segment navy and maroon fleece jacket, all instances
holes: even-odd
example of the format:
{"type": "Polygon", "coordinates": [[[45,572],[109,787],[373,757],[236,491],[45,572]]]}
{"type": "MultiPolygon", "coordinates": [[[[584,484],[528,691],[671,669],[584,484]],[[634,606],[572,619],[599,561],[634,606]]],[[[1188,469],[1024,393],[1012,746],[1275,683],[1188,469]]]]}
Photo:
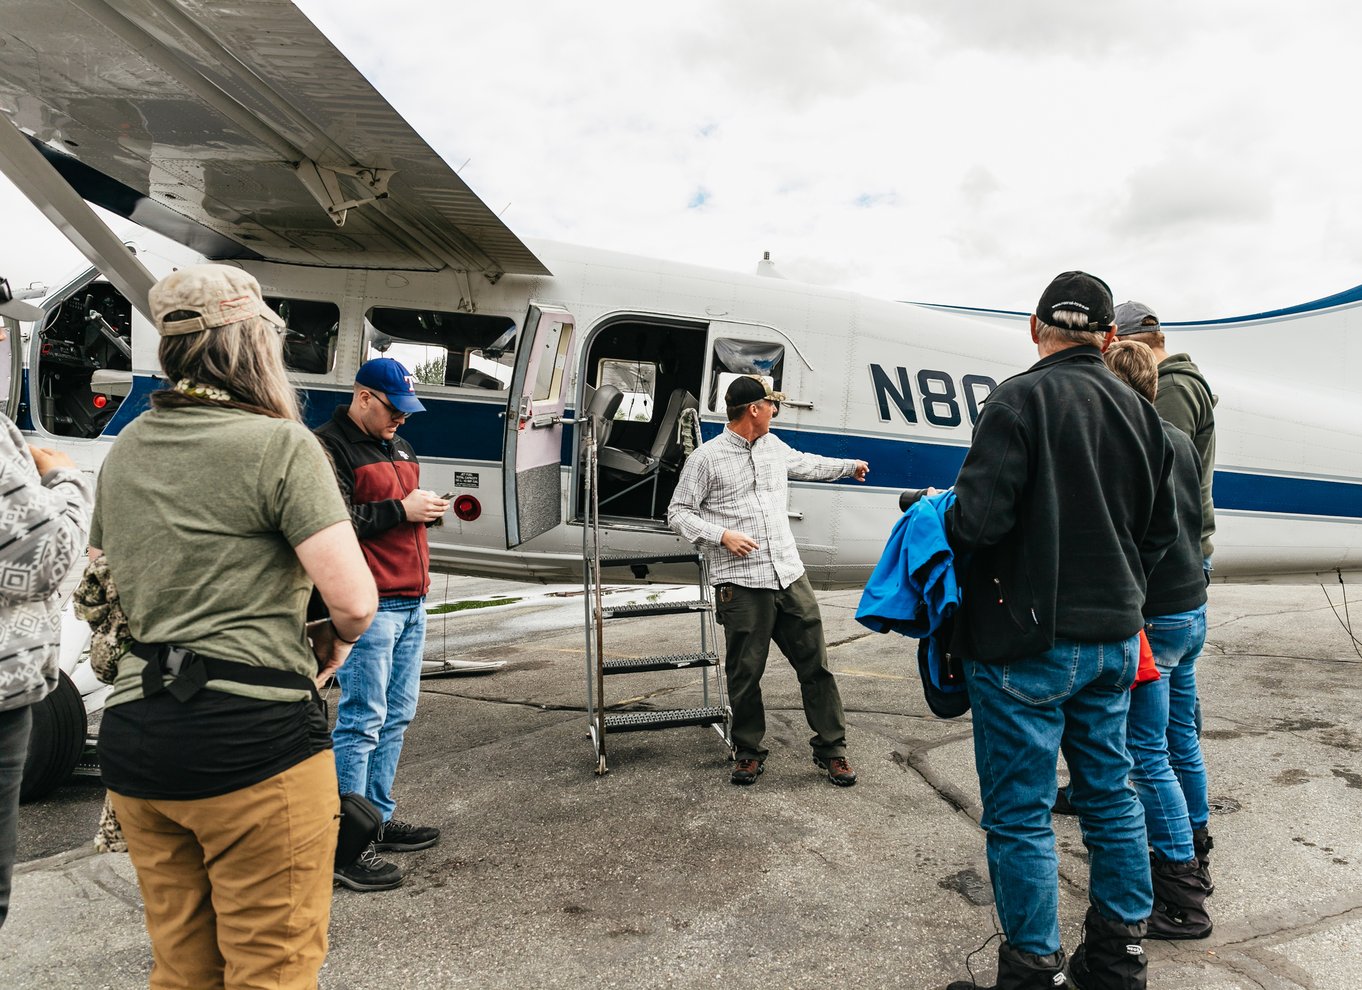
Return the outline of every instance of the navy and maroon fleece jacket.
{"type": "Polygon", "coordinates": [[[399,436],[387,443],[366,435],[348,416],[348,406],[337,407],[331,419],[314,431],[332,458],[340,489],[349,508],[352,522],[381,597],[423,597],[429,588],[429,554],[425,524],[407,522],[400,500],[419,486],[420,468],[412,447],[399,436]]]}

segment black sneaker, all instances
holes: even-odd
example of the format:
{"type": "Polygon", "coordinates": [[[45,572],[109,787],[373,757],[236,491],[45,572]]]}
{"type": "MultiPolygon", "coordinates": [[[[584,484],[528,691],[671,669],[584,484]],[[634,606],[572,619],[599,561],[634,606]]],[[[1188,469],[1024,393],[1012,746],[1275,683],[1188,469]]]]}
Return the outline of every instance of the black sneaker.
{"type": "Polygon", "coordinates": [[[434,845],[439,841],[440,832],[438,828],[413,825],[399,820],[394,819],[386,822],[379,829],[374,845],[377,850],[402,852],[423,849],[434,845]]]}
{"type": "Polygon", "coordinates": [[[386,890],[398,887],[403,881],[403,874],[398,866],[379,857],[376,852],[374,843],[370,843],[354,864],[342,870],[334,870],[333,877],[335,881],[350,889],[363,892],[386,890]]]}

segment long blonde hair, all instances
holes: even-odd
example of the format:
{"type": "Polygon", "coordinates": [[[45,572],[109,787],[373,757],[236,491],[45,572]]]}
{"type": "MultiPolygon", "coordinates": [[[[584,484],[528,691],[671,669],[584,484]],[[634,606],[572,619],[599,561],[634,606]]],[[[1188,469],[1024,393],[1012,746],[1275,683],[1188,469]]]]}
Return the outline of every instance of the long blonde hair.
{"type": "Polygon", "coordinates": [[[273,326],[258,316],[246,320],[193,333],[162,337],[158,353],[162,369],[171,383],[187,380],[197,385],[223,390],[232,397],[226,401],[174,390],[157,391],[152,397],[153,406],[158,409],[195,405],[228,406],[282,419],[302,420],[297,394],[287,380],[283,359],[281,339],[273,326]]]}

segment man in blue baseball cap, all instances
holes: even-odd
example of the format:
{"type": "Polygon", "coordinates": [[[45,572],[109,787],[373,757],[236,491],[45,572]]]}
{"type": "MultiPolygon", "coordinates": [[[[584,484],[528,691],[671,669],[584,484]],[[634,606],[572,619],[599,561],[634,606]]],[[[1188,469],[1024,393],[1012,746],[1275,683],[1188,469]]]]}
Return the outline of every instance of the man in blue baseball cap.
{"type": "Polygon", "coordinates": [[[380,358],[365,362],[356,373],[351,404],[341,407],[315,432],[329,452],[363,550],[380,592],[379,612],[370,628],[360,637],[337,677],[341,692],[333,740],[340,791],[363,793],[386,818],[375,841],[353,865],[335,873],[335,880],[352,889],[366,891],[390,889],[402,883],[402,869],[377,855],[381,851],[406,851],[431,847],[439,838],[438,828],[412,825],[394,818],[393,785],[404,734],[416,710],[425,632],[424,598],[429,587],[429,556],[426,527],[442,517],[451,503],[420,487],[420,469],[413,447],[395,433],[410,415],[425,411],[415,392],[413,376],[396,359],[380,358]]]}

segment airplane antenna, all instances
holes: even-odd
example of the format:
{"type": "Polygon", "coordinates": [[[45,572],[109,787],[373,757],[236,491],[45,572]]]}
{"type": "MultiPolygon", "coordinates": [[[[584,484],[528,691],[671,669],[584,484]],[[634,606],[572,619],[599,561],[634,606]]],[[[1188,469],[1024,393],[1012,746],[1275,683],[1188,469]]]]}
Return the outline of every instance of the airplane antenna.
{"type": "Polygon", "coordinates": [[[756,274],[760,276],[779,278],[783,279],[784,277],[776,268],[770,257],[770,251],[764,251],[762,259],[757,265],[756,274]]]}

